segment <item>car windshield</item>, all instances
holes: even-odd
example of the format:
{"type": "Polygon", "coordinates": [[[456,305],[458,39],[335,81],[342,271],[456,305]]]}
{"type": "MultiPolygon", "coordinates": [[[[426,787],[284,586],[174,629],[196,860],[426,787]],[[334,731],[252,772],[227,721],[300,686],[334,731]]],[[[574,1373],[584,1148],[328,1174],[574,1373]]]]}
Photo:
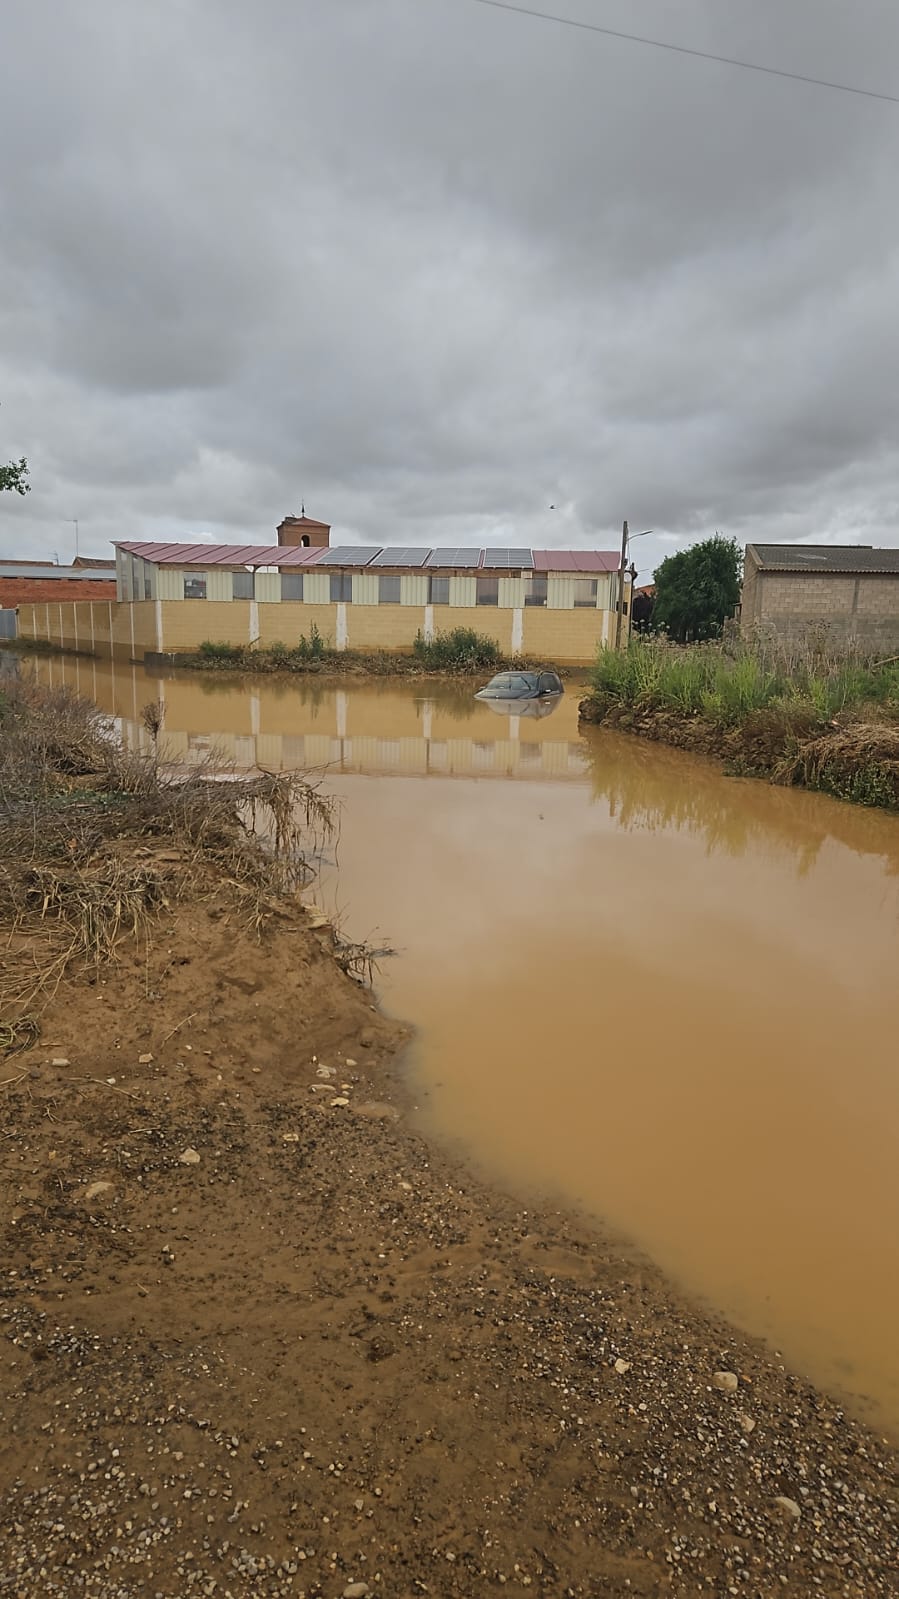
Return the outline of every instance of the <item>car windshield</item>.
{"type": "Polygon", "coordinates": [[[538,674],[526,673],[503,673],[495,676],[486,686],[482,692],[490,697],[507,698],[518,698],[535,694],[538,690],[538,674]]]}

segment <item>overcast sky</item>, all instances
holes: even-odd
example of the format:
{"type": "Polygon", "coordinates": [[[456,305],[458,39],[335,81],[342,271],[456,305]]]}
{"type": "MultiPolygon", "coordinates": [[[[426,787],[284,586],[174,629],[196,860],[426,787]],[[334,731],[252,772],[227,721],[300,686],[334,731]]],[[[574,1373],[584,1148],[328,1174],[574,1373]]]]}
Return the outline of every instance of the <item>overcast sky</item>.
{"type": "MultiPolygon", "coordinates": [[[[84,553],[107,554],[109,538],[212,537],[263,542],[301,502],[345,541],[615,546],[622,521],[656,531],[632,550],[643,573],[672,549],[719,529],[740,538],[899,543],[899,107],[699,61],[459,0],[35,0],[5,10],[0,81],[0,460],[28,456],[33,493],[0,496],[0,554],[71,558],[75,516],[84,553]]],[[[549,0],[546,9],[704,49],[899,95],[899,4],[879,0],[549,0]]]]}

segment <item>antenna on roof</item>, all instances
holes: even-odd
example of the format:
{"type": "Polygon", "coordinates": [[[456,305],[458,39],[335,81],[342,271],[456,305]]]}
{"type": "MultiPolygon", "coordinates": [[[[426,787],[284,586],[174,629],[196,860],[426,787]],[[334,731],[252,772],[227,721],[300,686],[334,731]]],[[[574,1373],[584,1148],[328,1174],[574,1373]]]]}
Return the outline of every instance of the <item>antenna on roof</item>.
{"type": "Polygon", "coordinates": [[[301,517],[305,517],[305,505],[304,498],[301,502],[301,517]]]}

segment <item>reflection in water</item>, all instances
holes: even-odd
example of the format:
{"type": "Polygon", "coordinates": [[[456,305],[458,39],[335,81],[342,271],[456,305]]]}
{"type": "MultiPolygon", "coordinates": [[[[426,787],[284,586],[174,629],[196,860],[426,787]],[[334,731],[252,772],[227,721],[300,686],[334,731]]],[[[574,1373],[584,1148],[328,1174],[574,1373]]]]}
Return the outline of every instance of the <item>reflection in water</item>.
{"type": "Polygon", "coordinates": [[[499,721],[486,704],[475,700],[472,686],[422,679],[380,681],[311,677],[250,676],[240,680],[208,672],[152,676],[140,668],[85,659],[44,657],[35,661],[34,669],[47,682],[64,681],[89,696],[116,718],[128,748],[145,748],[150,741],[139,712],[150,699],[165,704],[164,731],[160,746],[166,759],[182,763],[206,758],[213,749],[240,768],[290,769],[300,767],[352,772],[570,778],[583,777],[585,757],[577,726],[577,689],[565,696],[549,733],[508,704],[499,721]]]}
{"type": "Polygon", "coordinates": [[[544,719],[552,715],[557,709],[561,702],[558,697],[543,697],[545,698],[525,699],[514,702],[488,699],[478,702],[485,705],[496,715],[508,717],[513,703],[517,716],[538,720],[544,719]]]}
{"type": "MultiPolygon", "coordinates": [[[[430,1128],[461,1143],[492,1172],[584,1204],[642,1243],[665,1266],[824,1382],[845,1388],[899,1432],[899,1392],[894,1333],[899,1317],[899,1198],[894,1147],[899,1101],[896,1061],[896,974],[899,969],[899,821],[816,796],[726,778],[710,764],[621,735],[576,732],[577,693],[569,692],[549,720],[500,719],[459,691],[434,685],[248,681],[187,677],[157,682],[138,672],[81,662],[80,688],[117,716],[128,741],[141,741],[140,706],[164,696],[167,740],[182,760],[216,744],[239,764],[334,763],[329,783],[344,800],[338,897],[348,933],[391,943],[403,953],[383,971],[383,1000],[419,1030],[409,1066],[430,1128]],[[430,774],[426,783],[346,773],[430,774]]],[[[75,663],[55,661],[51,671],[72,681],[75,663]]]]}

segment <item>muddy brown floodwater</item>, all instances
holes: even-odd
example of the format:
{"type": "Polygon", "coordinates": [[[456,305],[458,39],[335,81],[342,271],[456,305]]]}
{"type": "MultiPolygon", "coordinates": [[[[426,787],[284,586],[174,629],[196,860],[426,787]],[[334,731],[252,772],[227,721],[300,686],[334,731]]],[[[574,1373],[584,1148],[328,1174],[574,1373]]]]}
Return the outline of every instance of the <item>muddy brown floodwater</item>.
{"type": "Polygon", "coordinates": [[[656,1258],[680,1283],[769,1340],[791,1365],[852,1398],[854,1409],[899,1435],[899,1161],[899,820],[814,796],[731,779],[689,756],[600,731],[578,737],[575,690],[547,719],[511,718],[474,703],[468,689],[402,684],[241,683],[194,677],[158,682],[129,667],[54,661],[38,671],[75,683],[120,718],[125,739],[140,742],[139,706],[164,697],[168,746],[184,760],[216,745],[241,765],[329,765],[328,783],[344,800],[338,879],[327,888],[349,933],[395,944],[399,953],[381,973],[382,1002],[418,1029],[408,1066],[426,1127],[509,1184],[585,1207],[656,1258]]]}

